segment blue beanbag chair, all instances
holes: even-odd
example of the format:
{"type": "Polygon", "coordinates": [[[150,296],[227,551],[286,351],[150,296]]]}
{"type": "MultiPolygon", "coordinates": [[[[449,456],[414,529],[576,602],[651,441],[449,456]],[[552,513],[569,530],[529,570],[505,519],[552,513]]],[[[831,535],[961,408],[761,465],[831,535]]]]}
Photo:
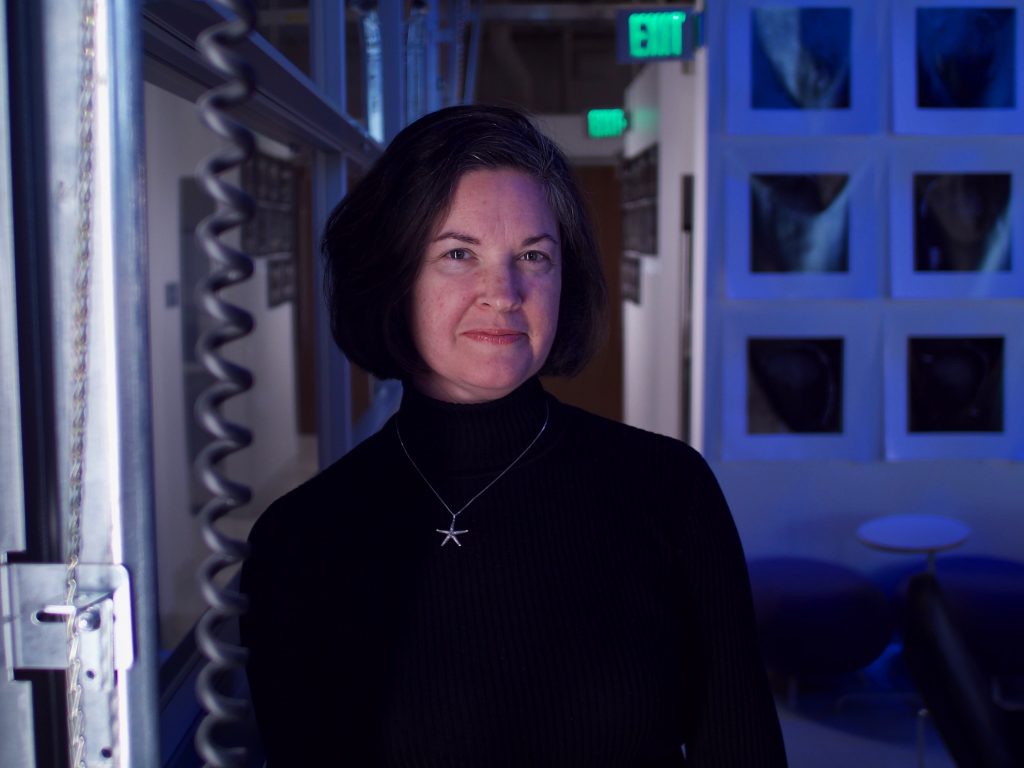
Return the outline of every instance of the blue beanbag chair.
{"type": "Polygon", "coordinates": [[[871,580],[856,570],[826,561],[797,557],[752,558],[748,563],[761,648],[766,667],[773,672],[793,677],[836,675],[861,669],[879,657],[890,641],[893,631],[892,610],[884,592],[871,580]]]}

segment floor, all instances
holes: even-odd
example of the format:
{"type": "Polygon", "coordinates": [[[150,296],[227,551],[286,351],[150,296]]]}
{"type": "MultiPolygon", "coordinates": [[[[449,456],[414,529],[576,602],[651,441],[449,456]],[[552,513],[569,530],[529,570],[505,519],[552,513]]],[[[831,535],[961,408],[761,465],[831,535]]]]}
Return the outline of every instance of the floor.
{"type": "Polygon", "coordinates": [[[951,768],[955,767],[930,719],[919,716],[920,704],[900,665],[898,645],[893,644],[878,661],[862,673],[838,684],[800,691],[794,702],[783,696],[778,697],[779,716],[785,739],[790,768],[951,768]]]}

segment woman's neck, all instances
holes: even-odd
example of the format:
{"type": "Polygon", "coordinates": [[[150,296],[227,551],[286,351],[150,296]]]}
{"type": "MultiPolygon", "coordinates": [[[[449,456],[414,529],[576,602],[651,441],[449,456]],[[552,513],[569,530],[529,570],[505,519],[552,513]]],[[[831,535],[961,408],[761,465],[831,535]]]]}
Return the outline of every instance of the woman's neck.
{"type": "Polygon", "coordinates": [[[449,403],[430,398],[407,382],[397,422],[403,442],[416,463],[424,472],[463,473],[489,472],[508,463],[534,439],[544,423],[548,409],[547,396],[538,380],[534,377],[503,398],[476,404],[449,403]]]}

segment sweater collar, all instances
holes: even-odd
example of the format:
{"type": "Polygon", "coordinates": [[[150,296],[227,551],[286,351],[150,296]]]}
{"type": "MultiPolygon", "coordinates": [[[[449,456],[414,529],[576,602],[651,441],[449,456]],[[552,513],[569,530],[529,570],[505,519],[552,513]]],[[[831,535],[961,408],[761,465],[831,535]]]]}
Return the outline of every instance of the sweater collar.
{"type": "Polygon", "coordinates": [[[496,400],[477,404],[448,403],[430,398],[406,383],[400,409],[396,417],[401,436],[408,451],[422,471],[433,474],[488,472],[502,468],[515,459],[538,434],[550,408],[548,397],[538,379],[532,378],[506,396],[496,400]]]}

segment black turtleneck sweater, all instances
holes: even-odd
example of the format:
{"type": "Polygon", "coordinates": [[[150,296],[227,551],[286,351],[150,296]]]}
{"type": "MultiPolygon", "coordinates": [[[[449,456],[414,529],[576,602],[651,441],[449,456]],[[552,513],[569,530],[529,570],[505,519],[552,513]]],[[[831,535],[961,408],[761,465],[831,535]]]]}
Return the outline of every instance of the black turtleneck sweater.
{"type": "Polygon", "coordinates": [[[252,604],[241,630],[251,653],[248,670],[255,710],[270,766],[702,766],[749,768],[786,765],[778,721],[757,649],[749,588],[740,542],[720,489],[700,455],[678,441],[630,428],[559,403],[532,380],[501,400],[477,406],[433,401],[407,387],[400,410],[385,427],[328,469],[273,504],[255,525],[241,583],[252,604]],[[435,531],[449,528],[450,517],[407,458],[397,438],[396,423],[411,457],[444,500],[456,511],[507,466],[537,434],[547,417],[545,433],[512,469],[457,517],[460,547],[435,531]]]}

